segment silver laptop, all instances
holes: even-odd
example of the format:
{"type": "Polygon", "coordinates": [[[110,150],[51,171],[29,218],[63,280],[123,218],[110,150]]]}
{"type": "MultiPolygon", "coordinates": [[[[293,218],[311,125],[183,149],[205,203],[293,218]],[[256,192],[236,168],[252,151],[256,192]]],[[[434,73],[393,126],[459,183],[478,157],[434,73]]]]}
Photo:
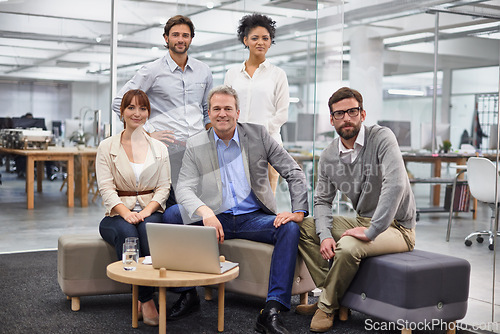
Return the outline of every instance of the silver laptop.
{"type": "Polygon", "coordinates": [[[219,274],[223,273],[237,266],[239,263],[227,262],[220,262],[218,243],[216,235],[216,231],[214,227],[152,223],[146,223],[147,234],[151,256],[152,264],[155,269],[164,268],[172,270],[219,274]]]}

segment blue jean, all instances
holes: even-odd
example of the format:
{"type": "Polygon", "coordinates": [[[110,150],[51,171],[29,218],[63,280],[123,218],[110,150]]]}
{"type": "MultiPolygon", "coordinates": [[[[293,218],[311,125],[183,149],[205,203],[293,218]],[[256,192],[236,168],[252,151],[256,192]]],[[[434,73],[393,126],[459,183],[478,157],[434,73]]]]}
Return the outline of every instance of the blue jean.
{"type": "MultiPolygon", "coordinates": [[[[108,217],[110,216],[104,217],[100,223],[99,230],[100,234],[103,239],[114,247],[118,258],[120,261],[122,258],[122,246],[126,237],[139,237],[139,257],[150,256],[149,246],[146,231],[146,223],[150,222],[157,223],[162,223],[162,214],[157,211],[140,223],[135,225],[127,222],[120,216],[108,217]]],[[[155,290],[154,287],[147,287],[139,286],[139,301],[146,302],[152,299],[155,290]]]]}
{"type": "MultiPolygon", "coordinates": [[[[245,239],[274,245],[274,249],[271,261],[267,301],[274,300],[279,302],[288,309],[290,309],[291,297],[291,292],[298,248],[299,236],[299,226],[294,222],[290,222],[277,228],[274,227],[273,223],[276,216],[267,214],[260,210],[250,213],[236,216],[231,214],[225,213],[218,214],[217,216],[223,227],[225,240],[234,239],[245,239]]],[[[182,224],[185,211],[180,205],[175,205],[166,210],[164,214],[164,222],[182,224]]]]}
{"type": "Polygon", "coordinates": [[[173,205],[168,207],[167,208],[163,214],[163,221],[164,223],[175,224],[193,224],[191,223],[201,224],[201,220],[200,222],[196,222],[190,219],[188,214],[186,210],[184,209],[182,205],[176,204],[173,205]]]}

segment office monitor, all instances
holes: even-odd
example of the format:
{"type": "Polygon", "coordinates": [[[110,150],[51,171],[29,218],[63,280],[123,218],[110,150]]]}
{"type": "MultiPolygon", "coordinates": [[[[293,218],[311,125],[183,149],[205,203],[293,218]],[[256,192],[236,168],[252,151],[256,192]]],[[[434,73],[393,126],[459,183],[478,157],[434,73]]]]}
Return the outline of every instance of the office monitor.
{"type": "Polygon", "coordinates": [[[62,134],[62,121],[52,121],[52,133],[53,133],[55,137],[60,137],[62,134]]]}
{"type": "Polygon", "coordinates": [[[281,128],[281,132],[282,140],[285,144],[286,143],[292,144],[296,142],[296,122],[286,122],[281,128]]]}
{"type": "MultiPolygon", "coordinates": [[[[430,150],[432,149],[432,142],[434,138],[432,138],[432,123],[421,123],[421,131],[420,135],[421,135],[420,139],[421,149],[430,150]]],[[[444,140],[450,140],[450,124],[442,123],[436,125],[435,149],[439,151],[439,146],[441,146],[444,140]]]]}
{"type": "Polygon", "coordinates": [[[17,117],[13,117],[12,120],[12,124],[14,128],[24,128],[22,129],[37,128],[46,129],[45,123],[45,119],[43,118],[37,118],[17,117]]]}
{"type": "Polygon", "coordinates": [[[411,140],[411,121],[396,121],[382,120],[377,123],[382,126],[387,127],[392,130],[396,137],[399,146],[402,151],[406,151],[411,150],[412,145],[411,140]]]}
{"type": "Polygon", "coordinates": [[[312,143],[315,138],[314,127],[315,129],[315,123],[317,120],[317,114],[301,113],[297,114],[296,131],[296,138],[297,142],[303,142],[312,143]]]}
{"type": "Polygon", "coordinates": [[[13,121],[11,117],[0,117],[0,129],[10,129],[14,128],[13,125],[13,121]]]}

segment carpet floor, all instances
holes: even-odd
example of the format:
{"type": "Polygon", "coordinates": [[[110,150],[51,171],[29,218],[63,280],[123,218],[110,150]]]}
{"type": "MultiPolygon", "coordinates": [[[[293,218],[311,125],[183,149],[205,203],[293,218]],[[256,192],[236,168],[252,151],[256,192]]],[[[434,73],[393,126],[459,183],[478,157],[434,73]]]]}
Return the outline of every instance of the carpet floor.
{"type": "MultiPolygon", "coordinates": [[[[131,327],[131,294],[117,295],[90,296],[81,298],[81,309],[77,312],[72,312],[70,302],[61,291],[57,281],[57,251],[45,251],[43,252],[19,253],[0,255],[0,333],[12,334],[19,333],[158,333],[158,328],[149,327],[140,322],[138,330],[131,327]]],[[[259,310],[263,307],[263,299],[227,292],[225,303],[225,333],[255,333],[254,326],[259,310]]],[[[217,333],[217,306],[216,293],[215,297],[213,301],[201,300],[201,311],[177,321],[167,322],[167,333],[217,333]]],[[[396,334],[400,331],[374,330],[372,326],[365,326],[378,320],[368,318],[363,314],[354,311],[347,322],[336,321],[330,333],[373,333],[396,334]]],[[[297,315],[292,311],[283,313],[283,321],[291,333],[309,333],[310,317],[297,315]]],[[[172,305],[179,295],[167,292],[167,305],[172,305]]],[[[292,310],[299,302],[298,295],[292,298],[292,310]]],[[[310,304],[316,301],[316,297],[309,297],[310,304]]],[[[203,288],[197,288],[201,297],[203,288]]],[[[431,333],[423,331],[415,331],[412,333],[431,333]]],[[[439,331],[433,333],[445,333],[439,331]]]]}

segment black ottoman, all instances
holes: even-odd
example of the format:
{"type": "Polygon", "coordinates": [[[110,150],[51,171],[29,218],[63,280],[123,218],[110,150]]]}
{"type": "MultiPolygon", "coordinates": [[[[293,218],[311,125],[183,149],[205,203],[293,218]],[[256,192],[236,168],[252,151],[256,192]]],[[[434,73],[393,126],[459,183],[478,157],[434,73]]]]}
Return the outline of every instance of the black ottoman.
{"type": "Polygon", "coordinates": [[[361,262],[359,270],[351,284],[342,301],[343,306],[380,319],[398,324],[409,324],[408,328],[427,325],[438,322],[447,323],[452,323],[466,315],[469,289],[470,265],[468,261],[459,258],[418,250],[410,252],[384,255],[367,258],[361,262]]]}

